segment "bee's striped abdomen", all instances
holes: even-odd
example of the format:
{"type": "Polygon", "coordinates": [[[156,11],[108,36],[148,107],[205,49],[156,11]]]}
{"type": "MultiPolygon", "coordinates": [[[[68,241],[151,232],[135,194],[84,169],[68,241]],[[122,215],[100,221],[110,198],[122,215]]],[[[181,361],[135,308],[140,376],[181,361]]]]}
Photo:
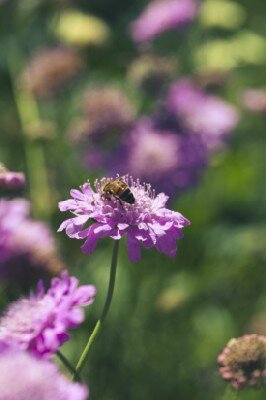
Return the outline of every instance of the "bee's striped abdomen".
{"type": "Polygon", "coordinates": [[[134,204],[135,203],[135,199],[132,193],[128,187],[120,196],[120,198],[121,200],[126,202],[130,204],[134,204]]]}

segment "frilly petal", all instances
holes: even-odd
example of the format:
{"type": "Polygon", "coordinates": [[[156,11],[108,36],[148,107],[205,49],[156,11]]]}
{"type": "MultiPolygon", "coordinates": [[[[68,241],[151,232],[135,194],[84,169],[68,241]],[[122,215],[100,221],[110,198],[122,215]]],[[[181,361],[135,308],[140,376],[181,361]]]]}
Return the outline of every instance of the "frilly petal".
{"type": "Polygon", "coordinates": [[[133,232],[128,232],[127,235],[127,245],[128,255],[129,259],[133,262],[139,262],[141,258],[141,254],[139,241],[136,238],[133,232]]]}

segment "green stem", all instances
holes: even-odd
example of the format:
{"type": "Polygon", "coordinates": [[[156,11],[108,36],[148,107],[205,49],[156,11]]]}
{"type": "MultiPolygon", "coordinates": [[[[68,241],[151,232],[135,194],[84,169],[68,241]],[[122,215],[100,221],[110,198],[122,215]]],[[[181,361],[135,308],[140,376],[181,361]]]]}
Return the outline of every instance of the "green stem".
{"type": "Polygon", "coordinates": [[[111,303],[114,291],[116,275],[117,261],[118,257],[119,245],[119,241],[115,240],[112,257],[110,269],[109,284],[105,302],[100,318],[97,322],[92,333],[91,334],[85,347],[76,366],[76,372],[73,374],[72,379],[77,379],[78,375],[82,370],[88,358],[90,350],[101,328],[102,324],[108,313],[111,303]]]}
{"type": "Polygon", "coordinates": [[[11,80],[14,99],[16,106],[21,128],[23,134],[28,176],[29,180],[29,186],[30,198],[32,202],[33,214],[36,216],[49,216],[51,211],[51,200],[52,198],[49,186],[49,181],[46,166],[45,154],[41,144],[33,140],[31,129],[33,124],[36,126],[41,124],[38,105],[34,97],[28,92],[19,87],[17,80],[18,73],[22,66],[22,57],[17,48],[15,41],[15,39],[11,38],[8,43],[7,64],[9,71],[11,80]]]}
{"type": "Polygon", "coordinates": [[[236,390],[232,389],[232,388],[228,383],[227,386],[225,390],[221,400],[237,400],[238,394],[238,392],[236,390]]]}
{"type": "MultiPolygon", "coordinates": [[[[71,374],[77,374],[75,367],[73,366],[72,365],[66,357],[58,350],[56,353],[56,354],[62,363],[68,370],[71,374]]],[[[79,380],[81,379],[78,376],[79,380]]]]}

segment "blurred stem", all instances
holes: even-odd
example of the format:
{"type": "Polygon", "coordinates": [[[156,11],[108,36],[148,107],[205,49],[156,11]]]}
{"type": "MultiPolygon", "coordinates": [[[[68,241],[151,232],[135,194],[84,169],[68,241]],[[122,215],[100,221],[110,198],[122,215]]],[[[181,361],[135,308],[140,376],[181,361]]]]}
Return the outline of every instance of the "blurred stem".
{"type": "Polygon", "coordinates": [[[232,389],[232,387],[231,386],[227,386],[221,399],[222,400],[237,400],[238,396],[238,392],[236,390],[232,389]]]}
{"type": "Polygon", "coordinates": [[[26,159],[29,184],[30,199],[32,203],[32,211],[35,216],[50,216],[51,208],[51,201],[52,197],[50,192],[48,176],[45,163],[45,154],[41,143],[34,140],[31,129],[33,125],[38,126],[41,124],[38,105],[35,99],[32,95],[21,88],[18,88],[17,77],[21,63],[21,56],[15,42],[13,37],[8,44],[7,63],[11,79],[14,100],[16,105],[24,140],[25,154],[26,159]]]}
{"type": "MultiPolygon", "coordinates": [[[[71,374],[77,374],[75,367],[73,366],[72,365],[64,355],[58,350],[56,353],[56,354],[62,363],[68,370],[71,374]]],[[[80,380],[79,376],[77,376],[79,380],[80,380]]]]}
{"type": "Polygon", "coordinates": [[[79,360],[76,366],[76,371],[72,377],[73,380],[78,378],[78,375],[82,370],[88,358],[90,350],[97,336],[108,313],[111,303],[114,291],[116,275],[117,263],[119,247],[119,240],[115,240],[112,256],[111,264],[110,269],[109,283],[108,290],[103,310],[101,314],[100,318],[97,322],[94,329],[89,338],[86,346],[83,351],[79,360]]]}

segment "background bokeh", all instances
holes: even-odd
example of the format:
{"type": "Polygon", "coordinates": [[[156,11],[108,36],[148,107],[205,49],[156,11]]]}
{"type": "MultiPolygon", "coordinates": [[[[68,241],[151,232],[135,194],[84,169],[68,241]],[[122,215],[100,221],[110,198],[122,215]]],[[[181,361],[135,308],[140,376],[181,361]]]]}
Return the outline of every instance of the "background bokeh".
{"type": "MultiPolygon", "coordinates": [[[[98,291],[95,303],[90,307],[87,320],[72,336],[62,350],[73,362],[77,360],[102,308],[107,287],[112,246],[112,240],[103,240],[92,255],[83,255],[80,249],[81,243],[56,232],[64,217],[58,210],[57,202],[69,197],[69,189],[107,173],[105,168],[92,169],[85,165],[80,148],[70,136],[74,126],[82,120],[82,102],[86,88],[112,84],[124,91],[134,106],[138,118],[151,112],[158,94],[147,95],[127,77],[129,65],[141,54],[155,53],[176,62],[175,79],[188,75],[206,88],[206,80],[211,79],[210,71],[220,72],[210,89],[237,108],[240,122],[226,144],[209,157],[208,164],[196,183],[171,199],[171,206],[186,216],[192,223],[185,231],[185,238],[180,241],[178,256],[172,261],[152,250],[143,250],[141,263],[133,264],[128,261],[123,240],[120,249],[117,281],[112,306],[104,327],[92,351],[84,376],[90,387],[90,399],[105,400],[136,399],[203,400],[230,399],[232,395],[219,375],[216,358],[230,338],[249,333],[266,334],[266,255],[265,246],[266,228],[265,91],[264,104],[259,111],[248,109],[243,100],[244,91],[249,88],[265,89],[266,48],[264,39],[266,2],[262,0],[204,0],[200,5],[199,16],[183,31],[165,33],[151,43],[136,44],[130,36],[130,26],[146,6],[147,1],[97,0],[84,1],[50,0],[7,0],[0,5],[0,159],[11,171],[25,171],[28,183],[25,191],[0,193],[7,198],[24,197],[31,201],[32,216],[49,224],[60,249],[60,258],[70,271],[84,283],[89,282],[97,285],[98,291]],[[79,59],[76,72],[61,89],[42,98],[26,88],[21,77],[33,54],[62,43],[71,45],[79,59]],[[87,15],[83,28],[73,36],[79,14],[72,13],[74,9],[87,15]]],[[[36,284],[37,275],[24,285],[8,264],[11,282],[2,281],[0,304],[2,311],[8,303],[36,284]]],[[[248,389],[239,392],[237,400],[264,400],[265,390],[248,389]]],[[[42,81],[44,94],[50,82],[42,81]]],[[[59,71],[54,82],[61,80],[59,71]]]]}

